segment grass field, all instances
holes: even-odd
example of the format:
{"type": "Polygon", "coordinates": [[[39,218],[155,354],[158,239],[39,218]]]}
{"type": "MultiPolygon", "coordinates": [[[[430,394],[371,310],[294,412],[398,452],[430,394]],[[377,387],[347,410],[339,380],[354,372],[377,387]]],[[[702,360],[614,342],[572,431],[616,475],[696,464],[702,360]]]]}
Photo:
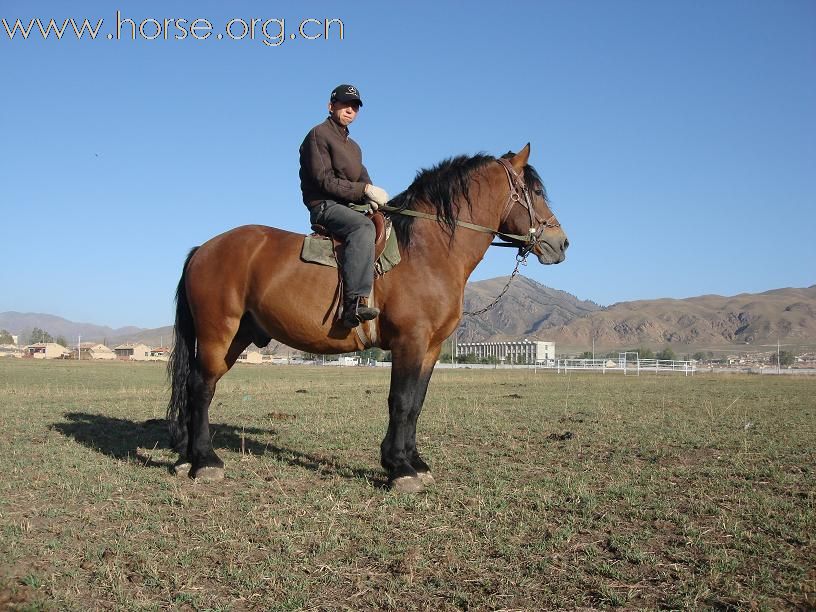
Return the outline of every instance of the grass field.
{"type": "Polygon", "coordinates": [[[410,497],[385,490],[378,447],[385,429],[389,372],[380,369],[238,366],[221,382],[211,413],[215,447],[226,463],[228,477],[221,483],[204,485],[170,475],[163,418],[167,396],[161,364],[0,361],[0,609],[216,610],[457,609],[812,609],[816,603],[816,487],[816,377],[559,375],[526,371],[438,371],[433,378],[417,437],[438,482],[425,493],[410,497]]]}

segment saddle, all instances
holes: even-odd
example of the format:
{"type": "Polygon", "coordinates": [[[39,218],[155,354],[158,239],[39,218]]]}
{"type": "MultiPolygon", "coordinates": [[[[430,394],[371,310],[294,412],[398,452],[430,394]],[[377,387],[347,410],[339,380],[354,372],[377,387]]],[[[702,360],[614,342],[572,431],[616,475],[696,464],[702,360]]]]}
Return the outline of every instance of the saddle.
{"type": "MultiPolygon", "coordinates": [[[[376,211],[370,217],[375,227],[376,232],[374,246],[375,253],[374,256],[375,261],[379,259],[386,247],[387,239],[391,223],[390,219],[386,219],[382,212],[376,211]]],[[[335,252],[343,246],[343,241],[331,234],[324,226],[317,224],[312,224],[311,228],[314,233],[309,237],[320,237],[332,241],[335,252]]]]}

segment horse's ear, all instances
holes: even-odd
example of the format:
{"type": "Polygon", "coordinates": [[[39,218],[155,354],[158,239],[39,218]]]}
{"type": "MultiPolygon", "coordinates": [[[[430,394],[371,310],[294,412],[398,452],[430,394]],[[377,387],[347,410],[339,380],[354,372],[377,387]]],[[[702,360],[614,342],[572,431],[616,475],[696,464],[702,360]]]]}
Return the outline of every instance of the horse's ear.
{"type": "Polygon", "coordinates": [[[527,164],[529,159],[530,151],[530,143],[528,142],[521,150],[510,159],[511,164],[517,172],[521,172],[527,164]]]}

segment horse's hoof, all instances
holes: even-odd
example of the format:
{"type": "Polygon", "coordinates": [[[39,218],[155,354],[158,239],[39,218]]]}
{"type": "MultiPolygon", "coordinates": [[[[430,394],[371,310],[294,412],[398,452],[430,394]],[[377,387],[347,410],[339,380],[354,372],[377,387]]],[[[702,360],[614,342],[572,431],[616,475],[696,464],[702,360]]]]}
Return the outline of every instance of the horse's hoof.
{"type": "Polygon", "coordinates": [[[177,463],[173,465],[171,469],[172,473],[178,476],[188,476],[191,468],[191,463],[188,461],[183,461],[177,463]]]}
{"type": "Polygon", "coordinates": [[[193,478],[198,482],[212,482],[222,480],[224,477],[224,469],[220,467],[207,466],[197,469],[193,474],[193,478]]]}
{"type": "Polygon", "coordinates": [[[419,477],[409,476],[402,476],[391,481],[391,489],[398,492],[411,494],[416,493],[421,493],[424,489],[423,481],[419,477]]]}
{"type": "Polygon", "coordinates": [[[423,485],[428,486],[435,484],[435,480],[430,471],[426,472],[418,472],[418,475],[423,485]]]}

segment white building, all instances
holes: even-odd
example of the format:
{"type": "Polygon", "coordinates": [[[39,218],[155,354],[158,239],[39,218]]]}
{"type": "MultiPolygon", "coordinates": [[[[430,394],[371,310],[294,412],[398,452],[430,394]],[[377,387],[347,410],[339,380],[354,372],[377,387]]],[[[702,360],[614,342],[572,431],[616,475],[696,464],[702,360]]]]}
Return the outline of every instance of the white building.
{"type": "Polygon", "coordinates": [[[514,364],[547,364],[555,360],[555,342],[533,341],[525,339],[518,341],[493,342],[458,343],[455,346],[455,357],[474,355],[478,360],[485,359],[492,359],[499,363],[514,364]]]}

